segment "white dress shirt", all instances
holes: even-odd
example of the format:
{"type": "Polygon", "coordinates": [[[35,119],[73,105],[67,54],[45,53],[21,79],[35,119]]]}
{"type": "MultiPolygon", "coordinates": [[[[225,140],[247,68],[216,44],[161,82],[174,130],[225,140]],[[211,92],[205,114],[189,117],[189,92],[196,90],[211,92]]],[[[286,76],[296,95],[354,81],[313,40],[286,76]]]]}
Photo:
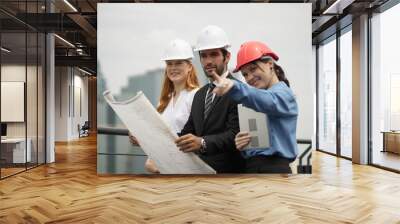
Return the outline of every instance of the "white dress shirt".
{"type": "Polygon", "coordinates": [[[165,109],[162,113],[161,115],[168,124],[170,125],[171,129],[177,133],[181,132],[189,117],[194,96],[198,89],[198,88],[189,91],[187,90],[182,90],[177,99],[173,96],[165,109]]]}

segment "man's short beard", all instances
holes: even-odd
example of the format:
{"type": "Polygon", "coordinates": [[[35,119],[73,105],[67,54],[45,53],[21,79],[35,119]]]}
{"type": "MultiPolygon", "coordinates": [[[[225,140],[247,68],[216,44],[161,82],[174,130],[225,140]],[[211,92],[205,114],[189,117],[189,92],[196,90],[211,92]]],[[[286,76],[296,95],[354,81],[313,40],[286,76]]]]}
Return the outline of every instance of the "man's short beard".
{"type": "MultiPolygon", "coordinates": [[[[222,67],[217,66],[216,71],[217,75],[221,76],[224,72],[225,68],[225,66],[220,66],[222,67]]],[[[206,71],[207,70],[203,68],[203,70],[207,77],[212,79],[212,74],[210,74],[206,71]]]]}

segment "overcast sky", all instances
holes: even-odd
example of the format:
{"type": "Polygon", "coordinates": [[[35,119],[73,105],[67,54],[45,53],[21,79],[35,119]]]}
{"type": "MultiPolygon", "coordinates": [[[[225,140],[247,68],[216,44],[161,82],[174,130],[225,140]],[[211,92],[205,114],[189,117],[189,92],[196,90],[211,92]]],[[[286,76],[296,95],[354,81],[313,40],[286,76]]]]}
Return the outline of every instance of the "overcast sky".
{"type": "Polygon", "coordinates": [[[148,70],[165,66],[160,59],[167,44],[175,38],[180,38],[188,41],[191,45],[195,45],[197,36],[202,28],[208,25],[217,25],[225,30],[232,44],[232,58],[229,64],[229,68],[234,68],[236,61],[236,54],[242,42],[250,40],[259,40],[267,43],[281,58],[280,62],[284,64],[289,55],[303,53],[296,51],[309,44],[311,50],[311,32],[308,23],[311,24],[311,15],[304,14],[311,5],[303,4],[269,4],[259,3],[229,4],[225,3],[217,4],[164,4],[150,3],[134,4],[124,3],[116,4],[98,3],[98,61],[105,76],[108,88],[117,93],[126,84],[128,76],[142,74],[148,70]],[[310,31],[305,37],[304,33],[310,31]],[[299,32],[299,27],[303,32],[299,32]]]}

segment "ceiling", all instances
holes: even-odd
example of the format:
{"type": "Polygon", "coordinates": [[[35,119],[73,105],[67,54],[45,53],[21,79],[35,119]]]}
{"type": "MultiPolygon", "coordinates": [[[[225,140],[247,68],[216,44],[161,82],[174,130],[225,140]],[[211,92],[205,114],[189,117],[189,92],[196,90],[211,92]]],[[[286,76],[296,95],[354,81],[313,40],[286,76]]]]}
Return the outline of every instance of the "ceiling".
{"type": "MultiPolygon", "coordinates": [[[[139,3],[156,2],[160,3],[177,2],[185,2],[181,1],[155,0],[156,1],[123,0],[47,0],[47,8],[45,0],[24,1],[20,0],[1,0],[0,5],[0,23],[2,32],[7,33],[4,38],[11,38],[7,41],[15,42],[13,47],[18,49],[17,45],[24,46],[25,39],[19,33],[26,30],[44,32],[54,32],[59,36],[55,39],[56,51],[56,65],[61,65],[78,66],[96,72],[97,42],[96,29],[97,31],[97,3],[139,3]]],[[[232,2],[277,3],[312,3],[312,34],[314,43],[319,41],[335,32],[337,21],[347,17],[351,24],[351,17],[367,10],[372,9],[386,2],[388,0],[340,0],[338,5],[334,0],[293,0],[289,1],[281,0],[270,0],[238,1],[233,0],[232,2]]],[[[226,1],[219,1],[205,0],[199,1],[193,0],[187,2],[207,2],[211,3],[222,2],[226,3],[226,1]]],[[[31,51],[30,47],[34,47],[34,44],[30,44],[27,51],[31,51]]],[[[346,25],[345,21],[342,26],[346,25]]]]}

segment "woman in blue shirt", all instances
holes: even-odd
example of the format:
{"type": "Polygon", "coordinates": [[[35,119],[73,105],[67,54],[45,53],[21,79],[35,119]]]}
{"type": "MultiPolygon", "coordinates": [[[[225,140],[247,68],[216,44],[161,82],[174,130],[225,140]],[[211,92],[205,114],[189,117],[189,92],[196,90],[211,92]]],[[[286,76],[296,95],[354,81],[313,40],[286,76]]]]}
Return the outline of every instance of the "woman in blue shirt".
{"type": "Polygon", "coordinates": [[[291,173],[290,163],[296,159],[298,152],[296,141],[296,129],[298,113],[298,108],[296,100],[283,71],[281,67],[275,63],[280,58],[269,48],[264,43],[256,41],[250,41],[241,45],[240,49],[237,55],[237,65],[234,72],[241,71],[246,80],[249,85],[236,80],[222,78],[215,74],[214,77],[217,82],[214,92],[218,95],[228,94],[231,98],[247,107],[259,112],[265,113],[268,121],[270,147],[258,149],[244,149],[250,143],[251,137],[248,132],[241,132],[236,135],[235,141],[237,149],[241,151],[246,160],[246,172],[251,173],[291,173]]]}

